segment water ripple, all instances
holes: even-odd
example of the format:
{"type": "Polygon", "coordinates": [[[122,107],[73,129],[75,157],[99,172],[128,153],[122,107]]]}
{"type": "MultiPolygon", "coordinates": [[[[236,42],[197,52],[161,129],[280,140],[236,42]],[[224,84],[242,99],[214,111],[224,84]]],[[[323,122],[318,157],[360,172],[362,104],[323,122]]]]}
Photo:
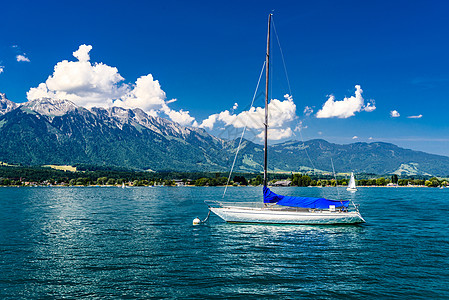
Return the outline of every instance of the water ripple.
{"type": "MultiPolygon", "coordinates": [[[[361,204],[361,210],[368,223],[360,226],[292,226],[230,225],[213,216],[207,225],[191,226],[192,219],[197,216],[204,217],[208,212],[203,200],[221,199],[222,188],[91,188],[0,188],[0,298],[138,298],[253,299],[268,298],[353,299],[368,298],[405,299],[449,298],[447,287],[449,275],[448,258],[449,233],[445,220],[449,212],[448,191],[433,189],[414,189],[362,188],[355,194],[345,195],[361,204]]],[[[230,187],[229,198],[256,201],[262,196],[259,188],[230,187]]],[[[322,196],[331,197],[335,189],[301,188],[285,188],[278,191],[292,195],[322,196]]]]}

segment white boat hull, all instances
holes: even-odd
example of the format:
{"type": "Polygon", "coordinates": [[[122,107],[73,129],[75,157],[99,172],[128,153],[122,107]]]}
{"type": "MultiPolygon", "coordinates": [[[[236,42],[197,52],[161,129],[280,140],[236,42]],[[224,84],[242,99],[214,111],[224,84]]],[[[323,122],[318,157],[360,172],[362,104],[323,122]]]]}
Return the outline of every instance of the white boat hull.
{"type": "Polygon", "coordinates": [[[354,192],[358,190],[357,188],[349,188],[349,187],[345,190],[354,192]]]}
{"type": "Polygon", "coordinates": [[[357,224],[366,222],[365,221],[359,212],[353,211],[349,212],[333,211],[319,211],[319,210],[312,212],[300,211],[278,210],[263,208],[231,207],[211,207],[210,210],[225,221],[231,223],[252,223],[275,224],[309,225],[357,224]]]}

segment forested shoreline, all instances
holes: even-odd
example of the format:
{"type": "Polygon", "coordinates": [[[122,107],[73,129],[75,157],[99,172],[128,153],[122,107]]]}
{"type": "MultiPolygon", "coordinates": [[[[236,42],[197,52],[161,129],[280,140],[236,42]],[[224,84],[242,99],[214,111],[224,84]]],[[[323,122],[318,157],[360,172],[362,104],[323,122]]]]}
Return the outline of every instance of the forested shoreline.
{"type": "MultiPolygon", "coordinates": [[[[117,186],[121,185],[132,186],[182,186],[186,185],[193,186],[222,186],[227,184],[237,186],[257,186],[262,184],[264,174],[258,173],[235,173],[228,179],[229,174],[216,172],[149,172],[99,166],[78,166],[77,172],[66,171],[45,167],[0,166],[0,186],[117,186]]],[[[380,175],[363,173],[356,176],[356,182],[358,186],[426,186],[431,187],[448,186],[448,181],[444,178],[439,178],[428,176],[415,176],[399,177],[395,175],[380,175]]],[[[269,185],[286,186],[344,186],[348,184],[350,178],[346,175],[337,175],[337,176],[317,174],[283,173],[269,173],[269,185]]]]}

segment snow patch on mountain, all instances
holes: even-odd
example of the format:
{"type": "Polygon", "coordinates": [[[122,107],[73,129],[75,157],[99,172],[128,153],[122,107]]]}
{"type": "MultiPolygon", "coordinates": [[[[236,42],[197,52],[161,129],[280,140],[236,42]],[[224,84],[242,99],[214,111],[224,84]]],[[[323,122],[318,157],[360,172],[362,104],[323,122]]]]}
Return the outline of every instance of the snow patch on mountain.
{"type": "Polygon", "coordinates": [[[182,125],[160,117],[149,115],[139,108],[129,109],[118,107],[102,108],[94,107],[89,110],[102,120],[107,122],[112,126],[116,126],[122,130],[125,124],[138,128],[141,126],[162,135],[176,137],[184,139],[191,135],[193,132],[210,137],[203,129],[182,126],[182,125]]]}
{"type": "Polygon", "coordinates": [[[27,109],[48,117],[61,116],[66,114],[69,112],[76,110],[79,107],[72,102],[68,100],[64,100],[45,98],[33,100],[24,103],[21,108],[26,110],[27,109]]]}
{"type": "Polygon", "coordinates": [[[13,110],[19,106],[15,103],[7,99],[6,94],[2,93],[0,93],[0,115],[3,115],[13,110]]]}
{"type": "Polygon", "coordinates": [[[140,131],[144,128],[148,129],[165,137],[176,138],[183,140],[193,139],[201,142],[212,141],[219,144],[224,144],[224,141],[207,133],[203,128],[187,127],[175,122],[156,116],[148,114],[139,108],[132,109],[120,107],[111,107],[107,108],[93,107],[89,109],[85,109],[68,100],[64,100],[45,98],[34,99],[19,105],[6,99],[5,95],[0,93],[0,115],[4,114],[18,107],[27,112],[36,113],[43,116],[52,123],[55,117],[62,116],[75,111],[83,111],[88,114],[92,114],[103,121],[103,123],[111,128],[118,128],[122,131],[125,125],[133,126],[140,131]]]}

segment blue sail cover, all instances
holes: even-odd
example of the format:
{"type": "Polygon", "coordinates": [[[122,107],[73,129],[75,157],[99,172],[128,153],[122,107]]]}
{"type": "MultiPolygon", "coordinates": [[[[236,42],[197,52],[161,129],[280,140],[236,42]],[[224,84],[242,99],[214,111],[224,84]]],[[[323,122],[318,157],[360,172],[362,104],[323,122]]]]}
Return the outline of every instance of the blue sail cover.
{"type": "Polygon", "coordinates": [[[264,196],[264,203],[275,203],[278,205],[294,207],[310,208],[319,209],[328,209],[330,205],[335,205],[335,207],[348,207],[350,201],[345,201],[331,200],[323,198],[305,197],[299,197],[287,196],[279,195],[271,191],[268,187],[264,186],[263,190],[264,196]]]}

